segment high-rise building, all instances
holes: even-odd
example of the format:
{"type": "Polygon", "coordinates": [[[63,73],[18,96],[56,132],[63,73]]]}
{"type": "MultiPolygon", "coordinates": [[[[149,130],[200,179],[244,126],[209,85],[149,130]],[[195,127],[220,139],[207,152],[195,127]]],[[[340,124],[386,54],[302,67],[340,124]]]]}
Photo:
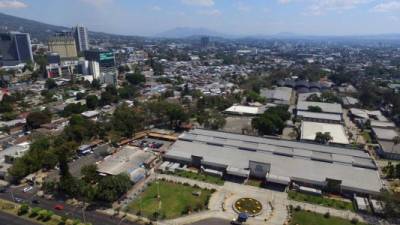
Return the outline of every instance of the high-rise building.
{"type": "Polygon", "coordinates": [[[202,48],[207,48],[209,46],[210,38],[206,36],[202,37],[201,36],[200,43],[202,48]]]}
{"type": "Polygon", "coordinates": [[[94,75],[94,79],[99,79],[101,83],[105,83],[107,84],[116,86],[117,84],[117,77],[118,73],[116,66],[115,56],[113,52],[97,50],[88,50],[90,51],[85,51],[85,59],[91,62],[96,62],[95,64],[91,63],[92,67],[91,71],[94,75]],[[97,64],[98,66],[99,74],[97,75],[96,76],[95,71],[97,74],[97,64]]]}
{"type": "Polygon", "coordinates": [[[8,33],[0,33],[0,66],[14,66],[20,63],[25,63],[33,60],[32,48],[31,43],[30,36],[28,33],[10,32],[8,33]]]}
{"type": "Polygon", "coordinates": [[[74,36],[76,44],[77,50],[78,52],[82,52],[88,50],[89,50],[89,44],[88,33],[87,28],[81,25],[77,25],[77,26],[73,28],[74,36]]]}
{"type": "Polygon", "coordinates": [[[78,54],[77,55],[77,50],[75,40],[71,32],[60,32],[58,33],[52,37],[50,37],[48,42],[49,50],[50,51],[54,53],[58,53],[60,55],[61,59],[70,59],[77,58],[78,54]]]}

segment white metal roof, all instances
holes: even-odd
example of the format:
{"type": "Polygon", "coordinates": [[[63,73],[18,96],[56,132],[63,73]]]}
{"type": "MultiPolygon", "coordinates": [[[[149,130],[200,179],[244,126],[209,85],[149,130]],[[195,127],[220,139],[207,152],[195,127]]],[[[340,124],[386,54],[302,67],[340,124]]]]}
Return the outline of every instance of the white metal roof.
{"type": "MultiPolygon", "coordinates": [[[[187,140],[180,139],[172,145],[170,151],[164,156],[167,158],[178,159],[190,162],[193,155],[202,157],[205,162],[230,168],[230,172],[237,171],[245,171],[249,166],[249,161],[261,162],[270,164],[271,166],[268,176],[284,183],[289,179],[296,180],[306,180],[313,183],[324,183],[327,178],[341,180],[342,186],[348,189],[368,193],[379,193],[382,186],[377,170],[372,168],[368,169],[356,164],[363,163],[364,158],[360,158],[360,162],[358,162],[358,157],[349,157],[351,163],[336,162],[335,155],[339,155],[345,158],[350,156],[340,153],[357,151],[343,148],[332,148],[335,149],[342,149],[342,151],[322,154],[316,153],[315,157],[331,157],[332,162],[327,162],[323,160],[314,159],[310,157],[301,156],[296,152],[294,156],[289,156],[274,154],[280,152],[280,146],[274,149],[271,145],[259,145],[255,151],[244,149],[234,143],[229,142],[231,137],[236,137],[236,141],[247,139],[258,140],[250,136],[230,134],[229,133],[199,130],[194,130],[189,133],[195,139],[187,140]],[[226,142],[234,145],[223,144],[218,145],[197,140],[201,132],[210,135],[215,134],[219,134],[217,138],[226,137],[226,142]]],[[[301,149],[305,153],[312,153],[316,152],[309,149],[301,149]]],[[[372,159],[366,156],[365,160],[373,164],[372,159]]],[[[299,146],[305,147],[309,145],[297,142],[299,146]]],[[[273,139],[259,138],[268,141],[273,139]]],[[[321,144],[316,146],[324,148],[321,144]]]]}
{"type": "Polygon", "coordinates": [[[341,105],[336,103],[329,103],[315,102],[303,101],[299,101],[297,105],[297,110],[304,111],[309,111],[309,107],[312,106],[317,106],[321,108],[322,112],[329,113],[331,113],[342,114],[343,110],[341,105]]]}
{"type": "Polygon", "coordinates": [[[309,140],[314,141],[317,133],[319,132],[326,133],[324,132],[329,132],[333,139],[331,142],[334,143],[345,144],[349,144],[348,138],[347,137],[343,126],[339,124],[335,124],[323,123],[313,122],[303,121],[301,125],[301,139],[304,140],[309,140]]]}

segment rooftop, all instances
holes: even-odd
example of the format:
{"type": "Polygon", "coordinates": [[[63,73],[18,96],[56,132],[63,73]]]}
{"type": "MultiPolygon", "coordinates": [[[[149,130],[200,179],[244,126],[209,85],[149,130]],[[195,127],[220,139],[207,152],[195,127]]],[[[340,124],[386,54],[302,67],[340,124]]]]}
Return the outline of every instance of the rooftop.
{"type": "Polygon", "coordinates": [[[325,120],[338,121],[338,122],[342,121],[342,119],[341,115],[336,114],[324,113],[320,113],[304,111],[298,111],[297,114],[297,116],[304,118],[308,118],[317,119],[325,120]]]}
{"type": "Polygon", "coordinates": [[[150,152],[146,152],[136,147],[128,146],[124,146],[124,147],[112,155],[105,158],[98,166],[98,172],[111,175],[117,175],[121,173],[127,173],[129,174],[140,167],[147,160],[153,156],[150,152]]]}
{"type": "Polygon", "coordinates": [[[269,99],[282,101],[289,102],[292,96],[293,90],[292,88],[284,87],[278,87],[274,89],[263,89],[260,91],[260,95],[269,99]]]}
{"type": "Polygon", "coordinates": [[[372,127],[372,130],[378,140],[387,140],[392,141],[395,137],[399,136],[398,132],[397,131],[393,129],[389,129],[374,127],[372,127]]]}
{"type": "Polygon", "coordinates": [[[252,115],[256,115],[264,113],[265,109],[265,107],[258,107],[248,106],[238,105],[234,105],[224,111],[226,113],[234,114],[238,114],[243,115],[243,114],[252,115]]]}
{"type": "Polygon", "coordinates": [[[315,122],[311,122],[303,121],[301,125],[301,139],[303,140],[307,140],[314,141],[317,133],[319,132],[326,133],[324,132],[329,132],[333,139],[331,142],[333,143],[344,144],[349,144],[348,138],[347,137],[343,126],[339,124],[319,123],[315,122]]]}
{"type": "Polygon", "coordinates": [[[340,104],[334,103],[329,103],[315,102],[303,101],[299,101],[297,105],[297,110],[300,111],[309,111],[309,107],[312,106],[317,106],[321,108],[322,110],[322,112],[329,113],[342,114],[342,107],[340,104]]]}
{"type": "Polygon", "coordinates": [[[172,158],[190,162],[192,155],[203,157],[203,163],[213,165],[218,165],[238,171],[245,171],[249,166],[249,161],[253,161],[267,163],[271,165],[270,171],[267,176],[271,178],[286,180],[307,180],[307,181],[320,184],[325,182],[326,178],[337,179],[342,181],[342,186],[352,190],[361,191],[369,193],[378,193],[382,186],[375,164],[368,154],[360,150],[349,149],[298,142],[280,140],[234,134],[207,130],[196,129],[186,133],[182,134],[177,142],[172,146],[170,151],[166,154],[166,158],[172,158]]]}

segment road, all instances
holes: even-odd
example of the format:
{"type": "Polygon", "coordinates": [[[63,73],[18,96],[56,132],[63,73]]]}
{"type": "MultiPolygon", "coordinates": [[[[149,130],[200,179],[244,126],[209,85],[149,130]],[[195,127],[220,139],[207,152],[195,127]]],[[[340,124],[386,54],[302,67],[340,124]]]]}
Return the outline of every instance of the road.
{"type": "Polygon", "coordinates": [[[20,217],[15,216],[5,213],[4,213],[0,211],[0,224],[9,225],[40,225],[40,224],[32,222],[28,220],[24,219],[20,217]]]}
{"type": "Polygon", "coordinates": [[[208,219],[204,220],[194,223],[190,224],[193,225],[230,225],[230,221],[214,218],[210,218],[212,219],[208,219]]]}
{"type": "MultiPolygon", "coordinates": [[[[21,187],[17,188],[11,187],[4,193],[0,193],[0,198],[14,202],[13,197],[22,199],[33,207],[39,207],[45,209],[50,210],[61,216],[65,216],[69,218],[78,219],[84,221],[83,217],[82,208],[78,206],[71,206],[66,204],[61,200],[49,200],[42,198],[35,197],[35,189],[27,193],[23,192],[21,187]],[[63,211],[58,211],[54,209],[54,205],[58,205],[56,204],[61,204],[65,207],[63,211]],[[40,203],[36,204],[31,203],[32,198],[38,199],[40,203]]],[[[111,225],[115,224],[128,225],[139,225],[139,224],[128,221],[125,220],[121,222],[119,218],[108,216],[95,211],[91,211],[87,210],[85,213],[86,217],[86,222],[90,222],[94,225],[111,225]]]]}

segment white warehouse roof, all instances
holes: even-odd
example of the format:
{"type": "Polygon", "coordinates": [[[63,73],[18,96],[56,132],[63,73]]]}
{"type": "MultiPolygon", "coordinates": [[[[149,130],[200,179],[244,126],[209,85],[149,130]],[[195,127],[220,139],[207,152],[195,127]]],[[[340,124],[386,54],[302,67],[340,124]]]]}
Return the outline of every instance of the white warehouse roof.
{"type": "Polygon", "coordinates": [[[309,111],[309,107],[312,106],[317,106],[321,108],[322,112],[327,113],[329,113],[342,114],[343,110],[341,105],[336,103],[329,103],[315,102],[303,101],[299,101],[297,105],[297,110],[302,111],[309,111]]]}
{"type": "Polygon", "coordinates": [[[333,143],[344,144],[349,144],[349,141],[347,137],[343,126],[339,124],[320,123],[314,122],[303,121],[301,125],[301,139],[303,140],[314,141],[317,133],[319,132],[326,133],[324,132],[329,132],[333,139],[331,142],[333,143]]]}

